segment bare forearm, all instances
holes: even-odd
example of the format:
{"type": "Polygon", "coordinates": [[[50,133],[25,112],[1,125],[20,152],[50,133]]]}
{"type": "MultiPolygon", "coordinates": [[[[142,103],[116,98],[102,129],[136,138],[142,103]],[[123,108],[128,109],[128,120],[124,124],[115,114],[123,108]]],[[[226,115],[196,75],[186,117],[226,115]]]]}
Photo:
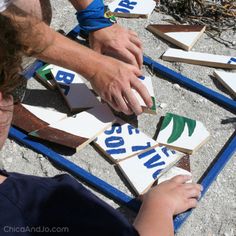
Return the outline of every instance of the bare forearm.
{"type": "Polygon", "coordinates": [[[86,8],[93,0],[69,0],[76,10],[82,10],[86,8]]]}
{"type": "Polygon", "coordinates": [[[70,69],[79,73],[89,80],[90,78],[94,76],[96,68],[98,68],[101,62],[103,56],[63,36],[49,28],[47,28],[48,34],[50,34],[53,38],[52,42],[47,48],[37,55],[36,54],[37,58],[41,59],[46,62],[54,64],[70,69]]]}
{"type": "Polygon", "coordinates": [[[159,236],[172,236],[174,235],[173,222],[172,214],[171,214],[167,211],[166,207],[156,205],[154,210],[154,208],[153,207],[144,205],[145,206],[142,206],[138,215],[134,223],[134,227],[139,231],[140,236],[154,236],[152,235],[159,236]]]}
{"type": "Polygon", "coordinates": [[[94,70],[99,67],[99,65],[103,56],[67,38],[50,28],[47,24],[28,14],[21,11],[18,14],[18,10],[14,5],[3,14],[7,15],[10,19],[11,18],[15,25],[20,37],[20,42],[24,47],[26,55],[31,55],[44,61],[52,64],[56,64],[63,67],[70,69],[79,73],[88,79],[94,76],[94,70]]]}

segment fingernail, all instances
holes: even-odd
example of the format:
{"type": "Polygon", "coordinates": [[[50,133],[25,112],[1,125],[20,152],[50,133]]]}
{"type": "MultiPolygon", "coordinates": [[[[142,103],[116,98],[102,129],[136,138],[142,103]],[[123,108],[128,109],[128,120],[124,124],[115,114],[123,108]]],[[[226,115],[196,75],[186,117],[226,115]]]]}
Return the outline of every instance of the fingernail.
{"type": "Polygon", "coordinates": [[[189,174],[187,174],[183,176],[187,177],[185,178],[192,179],[192,176],[189,174]]]}
{"type": "Polygon", "coordinates": [[[153,101],[149,102],[148,106],[149,106],[150,109],[153,105],[153,102],[151,102],[153,101]]]}
{"type": "Polygon", "coordinates": [[[197,199],[199,201],[201,198],[201,193],[200,193],[197,199]]]}
{"type": "Polygon", "coordinates": [[[201,192],[202,190],[203,192],[203,188],[204,189],[202,185],[200,185],[201,192]]]}

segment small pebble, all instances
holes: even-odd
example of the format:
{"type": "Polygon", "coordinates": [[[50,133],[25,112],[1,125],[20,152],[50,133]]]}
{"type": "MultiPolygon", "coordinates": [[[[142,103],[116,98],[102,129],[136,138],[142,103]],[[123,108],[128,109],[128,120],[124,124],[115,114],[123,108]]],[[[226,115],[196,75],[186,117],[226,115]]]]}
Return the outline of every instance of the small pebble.
{"type": "Polygon", "coordinates": [[[11,158],[7,158],[6,161],[10,163],[12,163],[13,159],[11,158]]]}
{"type": "Polygon", "coordinates": [[[180,85],[178,84],[174,84],[173,87],[177,90],[181,89],[180,88],[180,85]]]}
{"type": "Polygon", "coordinates": [[[162,109],[164,109],[169,105],[165,103],[164,103],[160,103],[159,107],[162,109]]]}

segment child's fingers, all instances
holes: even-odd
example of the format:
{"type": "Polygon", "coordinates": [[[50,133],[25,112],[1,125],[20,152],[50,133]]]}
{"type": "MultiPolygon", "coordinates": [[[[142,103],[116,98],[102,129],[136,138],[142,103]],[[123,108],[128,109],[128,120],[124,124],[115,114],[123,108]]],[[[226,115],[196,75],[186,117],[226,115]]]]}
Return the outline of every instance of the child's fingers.
{"type": "Polygon", "coordinates": [[[186,194],[187,198],[194,198],[198,199],[200,197],[201,193],[200,189],[195,187],[192,188],[187,190],[186,194]]]}
{"type": "Polygon", "coordinates": [[[191,208],[195,208],[196,207],[198,202],[197,199],[193,198],[192,198],[188,200],[187,205],[187,209],[191,208]]]}
{"type": "Polygon", "coordinates": [[[171,180],[179,184],[182,184],[187,182],[187,181],[192,179],[193,178],[189,175],[180,175],[173,177],[171,180]]]}
{"type": "Polygon", "coordinates": [[[194,188],[198,189],[200,191],[204,190],[203,189],[202,185],[193,183],[186,183],[184,186],[185,189],[189,189],[194,188]]]}

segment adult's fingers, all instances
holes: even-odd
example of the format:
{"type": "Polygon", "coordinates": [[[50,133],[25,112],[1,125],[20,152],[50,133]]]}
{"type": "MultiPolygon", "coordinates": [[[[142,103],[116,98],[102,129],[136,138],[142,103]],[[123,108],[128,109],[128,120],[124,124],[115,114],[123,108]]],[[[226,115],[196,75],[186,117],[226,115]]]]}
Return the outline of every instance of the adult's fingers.
{"type": "Polygon", "coordinates": [[[143,100],[147,106],[148,107],[152,107],[153,103],[150,95],[147,89],[138,78],[136,78],[132,80],[132,84],[131,85],[140,95],[143,100]]]}
{"type": "MultiPolygon", "coordinates": [[[[111,101],[106,101],[115,111],[120,112],[121,112],[121,111],[115,101],[109,102],[111,101]]],[[[104,99],[104,101],[105,101],[105,100],[104,99]]]]}
{"type": "Polygon", "coordinates": [[[142,50],[143,50],[143,46],[142,43],[137,36],[131,35],[130,34],[129,39],[130,41],[142,50]]]}
{"type": "Polygon", "coordinates": [[[118,107],[121,111],[127,115],[130,115],[134,113],[132,111],[126,102],[123,96],[116,94],[114,98],[115,101],[118,107]]]}
{"type": "MultiPolygon", "coordinates": [[[[132,52],[127,49],[129,48],[126,48],[122,50],[117,53],[116,54],[112,53],[114,57],[116,57],[118,59],[123,61],[136,67],[136,68],[140,68],[140,67],[137,61],[135,56],[132,52]]],[[[111,54],[110,52],[109,54],[111,54]]]]}
{"type": "Polygon", "coordinates": [[[138,115],[142,113],[142,108],[133,91],[130,89],[131,90],[126,90],[123,95],[126,99],[129,105],[129,107],[133,110],[136,115],[138,115]]]}
{"type": "Polygon", "coordinates": [[[138,47],[134,44],[133,43],[129,43],[129,46],[128,44],[127,48],[134,56],[139,66],[139,68],[141,68],[143,63],[143,57],[142,52],[139,47],[138,47]]]}
{"type": "Polygon", "coordinates": [[[128,32],[129,34],[134,36],[137,37],[138,37],[138,35],[135,31],[131,30],[128,30],[128,32]]]}

